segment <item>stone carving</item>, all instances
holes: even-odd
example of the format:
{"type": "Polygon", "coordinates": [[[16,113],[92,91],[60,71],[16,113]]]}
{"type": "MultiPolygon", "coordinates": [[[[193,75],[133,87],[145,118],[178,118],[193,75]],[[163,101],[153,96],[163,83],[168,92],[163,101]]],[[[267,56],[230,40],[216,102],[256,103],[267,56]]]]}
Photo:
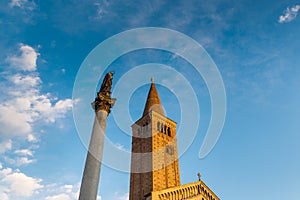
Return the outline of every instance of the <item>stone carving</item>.
{"type": "Polygon", "coordinates": [[[108,113],[110,113],[110,109],[114,104],[116,100],[115,98],[111,98],[111,90],[112,86],[113,72],[108,72],[105,76],[105,77],[102,83],[100,90],[97,94],[97,96],[95,99],[94,103],[92,104],[95,111],[96,112],[100,110],[104,110],[108,113]]]}

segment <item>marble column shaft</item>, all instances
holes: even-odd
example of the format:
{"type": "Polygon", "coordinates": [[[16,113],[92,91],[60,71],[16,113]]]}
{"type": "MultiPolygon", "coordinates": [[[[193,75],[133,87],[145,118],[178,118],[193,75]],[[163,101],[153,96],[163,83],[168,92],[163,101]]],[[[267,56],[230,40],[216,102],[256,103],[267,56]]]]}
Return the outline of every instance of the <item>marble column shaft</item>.
{"type": "Polygon", "coordinates": [[[102,159],[104,143],[106,126],[106,122],[108,114],[106,110],[98,110],[95,117],[94,122],[92,133],[86,160],[79,196],[79,200],[96,200],[97,198],[100,173],[102,159]]]}

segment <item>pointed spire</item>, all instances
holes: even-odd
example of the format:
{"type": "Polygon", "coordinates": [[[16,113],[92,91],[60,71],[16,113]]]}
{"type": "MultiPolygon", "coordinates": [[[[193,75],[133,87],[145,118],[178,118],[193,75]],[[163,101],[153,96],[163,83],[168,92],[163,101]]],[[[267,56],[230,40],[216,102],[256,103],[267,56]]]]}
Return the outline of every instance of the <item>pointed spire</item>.
{"type": "Polygon", "coordinates": [[[143,115],[144,116],[152,110],[162,115],[164,115],[164,113],[160,100],[156,87],[154,82],[154,78],[152,76],[151,81],[151,86],[148,95],[144,110],[143,115]]]}

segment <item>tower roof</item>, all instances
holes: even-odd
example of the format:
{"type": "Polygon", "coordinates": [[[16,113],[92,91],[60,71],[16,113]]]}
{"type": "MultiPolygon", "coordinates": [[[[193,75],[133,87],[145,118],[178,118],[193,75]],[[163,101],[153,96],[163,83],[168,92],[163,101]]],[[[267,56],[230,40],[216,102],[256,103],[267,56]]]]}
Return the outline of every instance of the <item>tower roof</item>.
{"type": "Polygon", "coordinates": [[[151,78],[151,86],[148,95],[144,110],[143,115],[144,116],[152,110],[162,115],[164,115],[164,113],[160,100],[153,78],[151,78]]]}

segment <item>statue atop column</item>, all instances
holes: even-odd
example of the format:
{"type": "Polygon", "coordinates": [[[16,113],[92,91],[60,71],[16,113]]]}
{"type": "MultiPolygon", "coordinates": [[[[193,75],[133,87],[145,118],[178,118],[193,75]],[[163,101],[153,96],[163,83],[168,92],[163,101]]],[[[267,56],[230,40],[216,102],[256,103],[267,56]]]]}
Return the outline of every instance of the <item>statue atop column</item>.
{"type": "Polygon", "coordinates": [[[113,72],[108,72],[105,76],[101,86],[100,90],[97,94],[97,96],[93,104],[93,107],[95,110],[96,113],[99,110],[104,110],[108,113],[110,113],[110,109],[114,104],[116,100],[115,98],[111,98],[111,90],[112,86],[113,72]]]}

